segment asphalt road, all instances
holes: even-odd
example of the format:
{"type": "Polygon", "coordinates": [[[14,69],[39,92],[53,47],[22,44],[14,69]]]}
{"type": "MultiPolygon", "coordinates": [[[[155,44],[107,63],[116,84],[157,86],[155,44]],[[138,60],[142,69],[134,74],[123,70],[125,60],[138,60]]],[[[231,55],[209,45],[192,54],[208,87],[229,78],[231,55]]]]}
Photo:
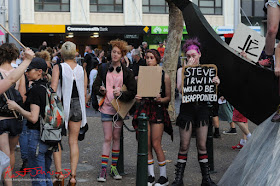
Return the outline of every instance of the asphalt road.
{"type": "MultiPolygon", "coordinates": [[[[109,176],[109,169],[108,171],[107,182],[103,183],[98,183],[96,179],[99,173],[101,166],[101,153],[103,138],[103,131],[99,113],[95,113],[92,109],[87,109],[88,117],[89,130],[86,134],[85,141],[79,142],[80,154],[79,162],[77,172],[77,177],[78,185],[85,186],[97,186],[106,185],[123,186],[136,185],[137,146],[137,142],[135,138],[135,134],[124,129],[124,165],[126,174],[122,180],[115,180],[109,176]]],[[[221,178],[238,153],[238,150],[232,150],[230,147],[238,143],[241,136],[241,131],[237,126],[238,135],[223,135],[218,139],[214,139],[214,165],[216,173],[211,174],[212,179],[217,183],[221,178]]],[[[174,178],[174,165],[176,162],[179,145],[179,134],[178,127],[174,126],[174,141],[172,142],[170,138],[166,133],[163,135],[162,144],[165,153],[167,164],[167,175],[171,183],[174,178]]],[[[188,160],[184,176],[184,181],[185,185],[197,186],[201,184],[201,177],[199,165],[197,161],[197,154],[195,141],[192,137],[190,149],[188,155],[188,160]]],[[[64,150],[62,154],[62,165],[63,169],[70,168],[70,155],[67,137],[64,137],[62,142],[63,144],[64,150]]],[[[15,170],[19,170],[21,165],[20,152],[16,151],[16,163],[15,170]]],[[[27,181],[15,181],[13,185],[20,186],[31,185],[31,183],[27,181]]],[[[220,124],[220,132],[229,128],[229,124],[221,121],[220,124]]],[[[154,158],[155,162],[155,166],[156,180],[159,176],[159,167],[158,169],[156,158],[154,158]]],[[[250,122],[249,123],[249,127],[252,132],[255,128],[257,126],[250,122]]],[[[131,119],[124,122],[131,128],[131,119]]],[[[51,170],[54,170],[54,165],[52,165],[51,170]]],[[[69,180],[67,177],[65,185],[69,180]]],[[[23,178],[29,178],[28,176],[23,178]]]]}

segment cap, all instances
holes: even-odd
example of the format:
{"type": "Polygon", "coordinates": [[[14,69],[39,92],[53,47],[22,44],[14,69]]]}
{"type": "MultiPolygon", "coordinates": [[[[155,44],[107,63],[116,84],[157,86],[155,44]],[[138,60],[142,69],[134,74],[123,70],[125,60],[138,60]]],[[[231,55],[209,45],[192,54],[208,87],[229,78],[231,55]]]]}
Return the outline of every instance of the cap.
{"type": "Polygon", "coordinates": [[[33,58],[30,64],[27,69],[27,70],[38,69],[42,69],[45,73],[47,69],[47,64],[45,60],[41,58],[37,57],[33,58]]]}

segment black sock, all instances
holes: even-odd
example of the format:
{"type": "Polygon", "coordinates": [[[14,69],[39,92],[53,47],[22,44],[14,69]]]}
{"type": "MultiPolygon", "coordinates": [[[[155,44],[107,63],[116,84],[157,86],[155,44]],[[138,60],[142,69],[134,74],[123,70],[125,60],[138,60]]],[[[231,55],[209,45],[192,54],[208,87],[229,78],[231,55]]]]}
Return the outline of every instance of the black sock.
{"type": "Polygon", "coordinates": [[[219,134],[219,128],[215,128],[215,133],[218,134],[219,134]]]}

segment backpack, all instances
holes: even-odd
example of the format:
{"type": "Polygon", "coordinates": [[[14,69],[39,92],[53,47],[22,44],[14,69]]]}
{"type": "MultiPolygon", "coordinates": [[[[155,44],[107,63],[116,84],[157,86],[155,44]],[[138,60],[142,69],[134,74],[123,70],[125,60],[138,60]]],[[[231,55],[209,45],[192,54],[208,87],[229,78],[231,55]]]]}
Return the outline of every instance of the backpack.
{"type": "Polygon", "coordinates": [[[40,125],[41,123],[40,136],[42,141],[52,146],[56,146],[61,140],[61,131],[64,124],[64,113],[62,103],[58,96],[56,92],[54,92],[51,88],[47,88],[47,87],[41,84],[40,86],[44,87],[46,90],[46,99],[45,116],[44,118],[40,116],[40,125]]]}
{"type": "MultiPolygon", "coordinates": [[[[14,101],[19,105],[22,107],[23,105],[23,100],[21,95],[19,91],[15,89],[15,85],[14,85],[10,87],[5,93],[8,98],[9,99],[14,101]]],[[[3,94],[0,95],[0,116],[7,117],[15,117],[14,112],[8,109],[7,101],[3,92],[3,94]]],[[[18,119],[22,118],[18,112],[15,112],[17,116],[17,120],[18,119]]],[[[0,79],[4,79],[1,73],[0,71],[0,79]]]]}

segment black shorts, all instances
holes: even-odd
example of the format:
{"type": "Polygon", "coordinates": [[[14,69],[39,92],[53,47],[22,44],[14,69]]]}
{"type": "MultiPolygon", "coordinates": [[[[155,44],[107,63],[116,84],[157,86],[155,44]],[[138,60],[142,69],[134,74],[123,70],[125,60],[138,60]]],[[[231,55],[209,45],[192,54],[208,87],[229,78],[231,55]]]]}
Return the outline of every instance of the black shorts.
{"type": "Polygon", "coordinates": [[[218,116],[219,106],[218,102],[213,102],[212,105],[213,105],[212,110],[212,117],[214,117],[218,116]]]}
{"type": "Polygon", "coordinates": [[[176,125],[183,129],[189,130],[190,125],[191,123],[193,128],[199,128],[202,124],[202,126],[209,125],[209,121],[210,115],[211,114],[210,109],[206,103],[185,103],[180,105],[180,112],[177,118],[176,125]]]}
{"type": "Polygon", "coordinates": [[[2,135],[4,133],[8,133],[10,137],[11,136],[16,136],[21,134],[23,126],[22,123],[23,122],[16,119],[3,119],[5,120],[0,120],[0,135],[2,135]]]}
{"type": "Polygon", "coordinates": [[[69,120],[74,122],[78,122],[82,120],[82,112],[80,104],[79,98],[71,98],[70,108],[69,119],[69,120]]]}

